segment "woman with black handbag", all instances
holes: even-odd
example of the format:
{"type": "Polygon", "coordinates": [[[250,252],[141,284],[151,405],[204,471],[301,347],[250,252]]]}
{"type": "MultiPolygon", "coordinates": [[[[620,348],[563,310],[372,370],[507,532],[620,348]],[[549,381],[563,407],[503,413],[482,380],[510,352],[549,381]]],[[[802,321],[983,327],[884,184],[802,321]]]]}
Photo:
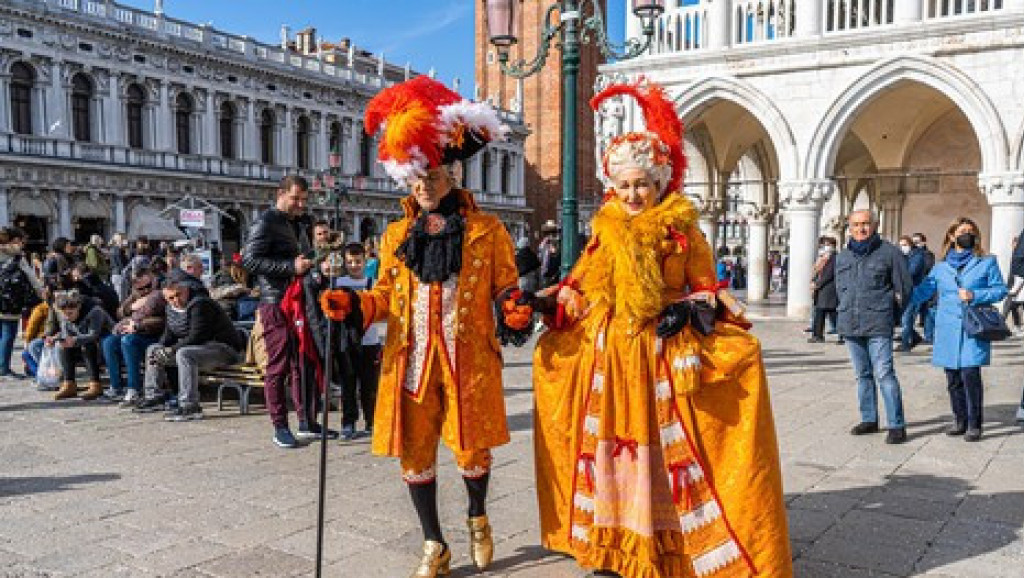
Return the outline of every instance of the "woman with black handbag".
{"type": "MultiPolygon", "coordinates": [[[[965,441],[974,442],[981,438],[983,418],[983,384],[980,367],[990,365],[991,341],[1001,333],[998,328],[985,325],[993,318],[988,313],[993,310],[991,306],[1005,298],[1007,289],[995,257],[986,254],[981,245],[981,233],[975,222],[962,216],[948,227],[944,242],[945,259],[934,266],[928,276],[914,291],[912,303],[923,303],[937,293],[938,297],[932,365],[944,368],[954,421],[947,430],[947,436],[964,435],[965,441]]],[[[995,318],[1001,320],[997,312],[995,318]]]]}

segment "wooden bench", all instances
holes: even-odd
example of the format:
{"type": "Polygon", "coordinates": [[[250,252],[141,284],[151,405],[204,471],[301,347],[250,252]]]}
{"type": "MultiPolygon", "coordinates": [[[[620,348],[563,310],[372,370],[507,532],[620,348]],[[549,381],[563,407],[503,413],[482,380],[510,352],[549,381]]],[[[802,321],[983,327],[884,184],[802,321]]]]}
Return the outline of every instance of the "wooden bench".
{"type": "Polygon", "coordinates": [[[252,364],[241,363],[233,365],[200,372],[200,379],[201,383],[217,386],[217,402],[219,411],[223,411],[224,405],[224,389],[231,389],[238,393],[239,412],[244,415],[249,413],[249,398],[253,388],[264,388],[264,374],[257,366],[252,364]]]}

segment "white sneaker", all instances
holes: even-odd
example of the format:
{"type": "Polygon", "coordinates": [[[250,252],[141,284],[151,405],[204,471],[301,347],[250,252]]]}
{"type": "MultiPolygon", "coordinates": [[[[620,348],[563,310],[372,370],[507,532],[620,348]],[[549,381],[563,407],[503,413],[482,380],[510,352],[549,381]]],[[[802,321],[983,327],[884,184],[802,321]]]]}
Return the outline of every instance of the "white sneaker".
{"type": "Polygon", "coordinates": [[[1024,423],[1024,407],[1019,407],[1016,414],[1016,421],[1020,423],[1024,423]]]}
{"type": "Polygon", "coordinates": [[[136,390],[132,389],[128,389],[125,394],[119,405],[120,408],[125,409],[132,408],[136,406],[140,398],[139,394],[136,390]]]}

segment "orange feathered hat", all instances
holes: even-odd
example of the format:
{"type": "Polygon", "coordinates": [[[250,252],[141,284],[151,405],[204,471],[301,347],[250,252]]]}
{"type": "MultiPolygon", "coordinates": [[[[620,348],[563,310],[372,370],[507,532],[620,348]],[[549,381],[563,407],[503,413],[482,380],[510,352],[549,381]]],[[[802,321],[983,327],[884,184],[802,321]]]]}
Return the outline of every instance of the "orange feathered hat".
{"type": "Polygon", "coordinates": [[[631,84],[614,84],[604,89],[591,100],[590,105],[596,112],[606,99],[622,96],[629,96],[636,100],[643,114],[646,130],[642,132],[628,132],[613,138],[603,155],[601,167],[605,181],[609,181],[622,170],[633,167],[644,169],[657,181],[663,194],[680,191],[686,163],[683,147],[683,126],[673,104],[667,97],[662,86],[641,80],[631,84]]]}
{"type": "Polygon", "coordinates": [[[428,169],[469,158],[492,140],[505,137],[509,128],[501,123],[496,111],[489,104],[469,101],[432,78],[420,76],[382,90],[369,101],[364,118],[365,133],[372,135],[383,127],[383,135],[378,148],[378,159],[392,178],[401,183],[423,176],[428,169]]]}

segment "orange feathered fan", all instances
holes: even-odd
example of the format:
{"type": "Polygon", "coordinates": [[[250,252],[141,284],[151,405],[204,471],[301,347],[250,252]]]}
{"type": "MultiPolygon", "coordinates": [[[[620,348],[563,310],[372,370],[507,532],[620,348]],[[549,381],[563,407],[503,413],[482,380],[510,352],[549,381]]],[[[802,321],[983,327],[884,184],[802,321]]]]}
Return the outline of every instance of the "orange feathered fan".
{"type": "Polygon", "coordinates": [[[683,150],[683,125],[672,102],[668,99],[663,88],[655,84],[642,84],[638,82],[634,84],[617,84],[609,86],[591,99],[590,104],[593,110],[597,111],[601,103],[610,98],[621,96],[629,96],[636,100],[642,111],[647,131],[656,134],[661,141],[669,147],[672,172],[667,191],[680,191],[685,165],[685,156],[683,150]]]}

